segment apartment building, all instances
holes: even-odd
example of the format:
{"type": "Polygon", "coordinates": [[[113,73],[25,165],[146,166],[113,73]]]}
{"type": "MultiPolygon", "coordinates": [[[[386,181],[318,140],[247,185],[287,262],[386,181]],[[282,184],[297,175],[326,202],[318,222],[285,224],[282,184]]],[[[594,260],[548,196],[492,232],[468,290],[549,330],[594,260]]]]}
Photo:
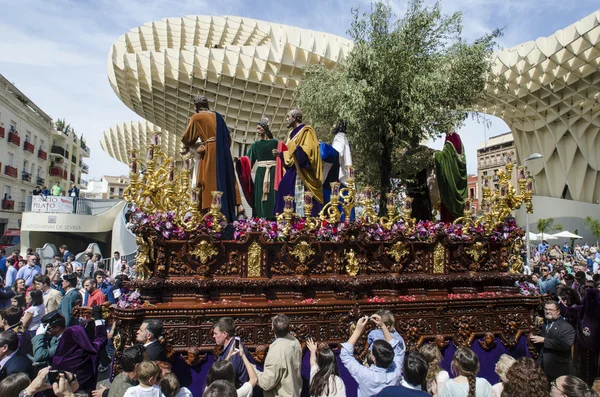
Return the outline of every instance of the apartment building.
{"type": "Polygon", "coordinates": [[[104,175],[100,181],[96,180],[91,180],[88,185],[87,189],[81,191],[81,196],[86,198],[95,199],[122,199],[126,188],[130,185],[130,178],[125,176],[108,176],[104,175]]]}
{"type": "Polygon", "coordinates": [[[516,147],[512,133],[508,132],[500,135],[495,136],[479,144],[477,151],[477,175],[479,183],[477,187],[477,198],[482,199],[482,182],[484,177],[491,176],[492,185],[497,189],[499,188],[497,174],[499,170],[505,166],[507,158],[511,157],[512,161],[515,165],[512,172],[511,182],[516,188],[517,184],[517,165],[521,163],[518,161],[516,147]]]}
{"type": "Polygon", "coordinates": [[[37,185],[50,187],[57,182],[66,192],[73,183],[82,186],[86,185],[84,174],[89,173],[89,168],[82,160],[90,155],[90,151],[83,141],[70,130],[66,132],[57,130],[51,117],[42,110],[13,84],[0,74],[0,192],[2,196],[0,211],[0,233],[9,228],[20,228],[21,216],[25,208],[26,199],[37,185]]]}

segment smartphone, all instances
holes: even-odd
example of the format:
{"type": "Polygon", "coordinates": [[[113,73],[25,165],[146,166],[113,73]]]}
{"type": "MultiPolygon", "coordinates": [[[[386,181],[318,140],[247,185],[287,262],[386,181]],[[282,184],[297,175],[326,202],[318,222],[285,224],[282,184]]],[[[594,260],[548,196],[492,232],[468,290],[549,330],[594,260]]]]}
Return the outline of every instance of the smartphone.
{"type": "Polygon", "coordinates": [[[234,341],[234,345],[233,348],[235,351],[239,351],[240,349],[240,339],[239,337],[235,337],[234,341]]]}
{"type": "Polygon", "coordinates": [[[59,371],[57,370],[50,370],[48,373],[47,377],[47,381],[46,383],[51,385],[57,382],[58,380],[59,371]]]}

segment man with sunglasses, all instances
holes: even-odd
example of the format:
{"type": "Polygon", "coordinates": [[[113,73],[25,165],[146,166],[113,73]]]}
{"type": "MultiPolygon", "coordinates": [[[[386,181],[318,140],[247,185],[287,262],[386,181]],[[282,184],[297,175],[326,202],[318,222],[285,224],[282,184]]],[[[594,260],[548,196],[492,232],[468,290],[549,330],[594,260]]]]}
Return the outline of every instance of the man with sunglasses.
{"type": "Polygon", "coordinates": [[[575,330],[571,325],[560,317],[560,307],[557,302],[548,300],[545,304],[544,313],[546,322],[542,325],[540,335],[533,335],[529,337],[538,351],[539,355],[537,362],[544,370],[547,377],[551,381],[563,375],[569,375],[573,366],[571,359],[571,349],[575,340],[575,330]]]}
{"type": "Polygon", "coordinates": [[[541,294],[552,294],[552,293],[556,294],[557,287],[560,283],[559,277],[554,277],[551,275],[549,265],[545,264],[540,269],[541,273],[541,277],[537,281],[537,286],[541,294]]]}

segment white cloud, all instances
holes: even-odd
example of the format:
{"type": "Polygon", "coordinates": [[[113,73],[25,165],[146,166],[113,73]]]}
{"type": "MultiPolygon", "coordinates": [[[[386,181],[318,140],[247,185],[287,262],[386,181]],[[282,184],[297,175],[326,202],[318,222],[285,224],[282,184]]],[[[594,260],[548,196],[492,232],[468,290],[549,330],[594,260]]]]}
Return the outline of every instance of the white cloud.
{"type": "MultiPolygon", "coordinates": [[[[104,153],[98,143],[104,130],[121,121],[135,120],[140,118],[120,102],[109,86],[106,75],[107,55],[111,44],[123,33],[142,24],[164,18],[198,14],[205,15],[238,15],[346,36],[351,19],[351,8],[360,5],[364,11],[370,7],[370,0],[311,0],[299,1],[268,0],[251,2],[243,0],[223,0],[217,3],[206,0],[107,0],[87,1],[65,0],[44,1],[34,0],[0,0],[0,8],[2,12],[0,48],[0,73],[13,82],[40,107],[55,118],[66,118],[77,131],[84,134],[92,151],[92,157],[89,161],[91,176],[99,178],[104,174],[121,174],[127,172],[126,167],[104,153]]],[[[595,11],[597,7],[597,0],[582,0],[567,2],[559,0],[445,0],[441,2],[444,13],[463,11],[464,38],[472,40],[493,29],[506,26],[505,33],[499,43],[504,46],[513,46],[526,41],[549,35],[595,11]]],[[[461,131],[469,163],[469,172],[475,172],[475,153],[477,144],[487,137],[507,132],[508,128],[501,120],[493,118],[492,127],[484,133],[484,126],[469,120],[461,131]]],[[[400,15],[406,8],[406,0],[391,2],[394,11],[400,15]]],[[[426,4],[433,4],[433,0],[426,0],[426,4]]],[[[439,140],[435,145],[442,146],[439,140]]]]}

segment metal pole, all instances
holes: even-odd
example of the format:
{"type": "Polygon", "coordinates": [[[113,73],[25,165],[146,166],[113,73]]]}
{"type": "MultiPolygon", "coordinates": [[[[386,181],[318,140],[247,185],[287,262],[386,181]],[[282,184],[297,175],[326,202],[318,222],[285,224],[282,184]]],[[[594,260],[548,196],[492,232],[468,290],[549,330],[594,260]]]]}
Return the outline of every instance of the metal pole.
{"type": "Polygon", "coordinates": [[[530,262],[530,250],[529,231],[529,219],[527,210],[525,210],[526,214],[526,266],[529,266],[530,262]]]}

